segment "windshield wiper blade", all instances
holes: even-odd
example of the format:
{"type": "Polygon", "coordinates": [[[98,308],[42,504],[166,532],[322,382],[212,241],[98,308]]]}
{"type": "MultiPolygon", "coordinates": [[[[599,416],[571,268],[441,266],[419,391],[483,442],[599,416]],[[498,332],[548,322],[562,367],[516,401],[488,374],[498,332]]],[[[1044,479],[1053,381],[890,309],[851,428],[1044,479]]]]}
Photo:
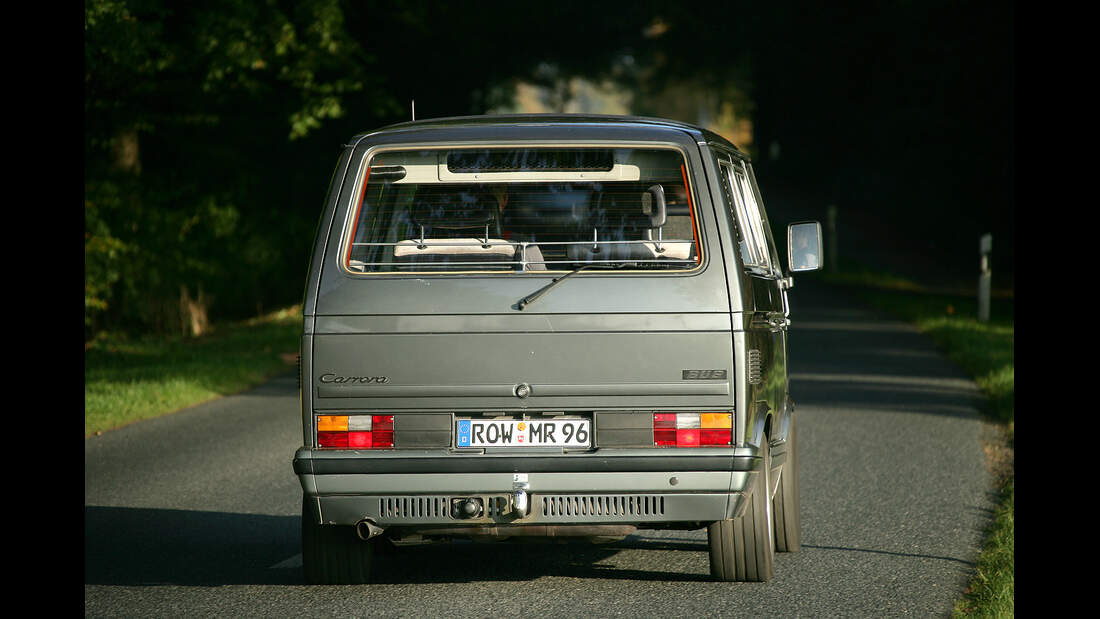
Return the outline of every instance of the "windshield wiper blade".
{"type": "Polygon", "coordinates": [[[564,280],[584,270],[591,269],[620,269],[625,267],[626,263],[621,263],[613,265],[593,263],[583,265],[558,278],[553,279],[549,284],[520,300],[517,304],[517,308],[521,311],[527,306],[536,300],[564,280]]]}

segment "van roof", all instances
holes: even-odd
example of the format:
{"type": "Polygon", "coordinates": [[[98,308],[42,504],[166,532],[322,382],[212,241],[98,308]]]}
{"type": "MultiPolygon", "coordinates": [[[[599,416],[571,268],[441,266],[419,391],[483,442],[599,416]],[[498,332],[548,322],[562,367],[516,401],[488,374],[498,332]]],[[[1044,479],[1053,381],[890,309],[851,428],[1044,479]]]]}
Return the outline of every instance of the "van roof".
{"type": "Polygon", "coordinates": [[[747,155],[727,139],[707,129],[688,123],[669,119],[635,116],[586,114],[539,113],[509,114],[444,117],[397,123],[374,130],[361,133],[354,136],[353,141],[375,135],[422,130],[436,130],[450,128],[481,128],[533,126],[585,126],[598,127],[630,125],[648,129],[672,129],[686,131],[708,142],[717,142],[737,150],[742,156],[747,155]]]}

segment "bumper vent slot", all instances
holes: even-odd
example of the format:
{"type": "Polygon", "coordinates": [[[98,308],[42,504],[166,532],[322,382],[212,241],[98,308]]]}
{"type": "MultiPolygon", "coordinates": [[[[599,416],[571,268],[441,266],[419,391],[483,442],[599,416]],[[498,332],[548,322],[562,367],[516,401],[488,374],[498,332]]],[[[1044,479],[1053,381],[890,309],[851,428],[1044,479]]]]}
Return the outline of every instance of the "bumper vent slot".
{"type": "Polygon", "coordinates": [[[487,516],[491,518],[498,518],[505,515],[508,505],[507,499],[500,497],[489,497],[486,502],[486,506],[487,516]]]}
{"type": "Polygon", "coordinates": [[[408,496],[404,497],[382,497],[378,499],[378,516],[387,519],[450,519],[449,508],[450,501],[448,497],[439,497],[435,496],[427,497],[408,496]]]}
{"type": "Polygon", "coordinates": [[[568,520],[572,518],[620,520],[625,519],[636,519],[657,518],[665,515],[665,497],[657,495],[543,495],[541,499],[541,515],[549,519],[568,520]]]}

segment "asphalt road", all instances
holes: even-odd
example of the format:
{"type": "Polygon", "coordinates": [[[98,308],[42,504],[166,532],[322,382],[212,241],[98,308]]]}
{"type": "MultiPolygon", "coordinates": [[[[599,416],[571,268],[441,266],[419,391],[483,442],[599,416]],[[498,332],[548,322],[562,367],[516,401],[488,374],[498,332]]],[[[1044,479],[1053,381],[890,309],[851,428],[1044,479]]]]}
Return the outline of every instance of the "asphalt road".
{"type": "Polygon", "coordinates": [[[291,456],[301,441],[294,375],[279,378],[248,392],[85,440],[85,616],[500,616],[845,616],[948,615],[975,563],[994,497],[980,441],[991,429],[977,418],[978,389],[912,328],[877,314],[817,283],[812,275],[799,277],[791,294],[791,388],[800,424],[803,551],[777,555],[775,578],[769,583],[719,583],[710,581],[705,531],[642,533],[611,545],[456,544],[405,549],[382,570],[381,583],[367,586],[314,587],[302,585],[299,549],[300,487],[291,470],[291,456]]]}

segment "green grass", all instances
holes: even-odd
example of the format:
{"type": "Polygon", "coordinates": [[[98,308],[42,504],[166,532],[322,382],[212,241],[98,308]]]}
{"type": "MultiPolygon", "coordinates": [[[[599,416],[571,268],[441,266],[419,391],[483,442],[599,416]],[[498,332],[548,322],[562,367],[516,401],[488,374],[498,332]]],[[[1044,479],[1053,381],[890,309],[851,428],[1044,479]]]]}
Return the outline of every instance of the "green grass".
{"type": "Polygon", "coordinates": [[[979,559],[976,573],[963,598],[955,603],[955,616],[1014,617],[1014,481],[1011,477],[1004,485],[1001,492],[1001,502],[995,513],[994,521],[987,531],[987,540],[979,559]]]}
{"type": "Polygon", "coordinates": [[[944,354],[972,377],[986,397],[983,413],[1004,428],[1005,444],[989,448],[1000,494],[998,506],[988,529],[975,574],[961,599],[955,601],[954,616],[1014,617],[1014,467],[1012,451],[1014,444],[1014,310],[1012,296],[1002,295],[992,300],[989,323],[978,322],[976,294],[963,295],[925,289],[914,283],[895,276],[877,274],[867,270],[848,270],[841,274],[825,274],[826,281],[846,286],[873,307],[914,324],[931,338],[944,354]]]}
{"type": "Polygon", "coordinates": [[[217,326],[209,334],[196,338],[160,336],[131,339],[118,335],[102,335],[85,346],[85,437],[141,420],[159,416],[253,387],[278,374],[295,370],[301,326],[300,308],[289,308],[256,320],[217,326]]]}

